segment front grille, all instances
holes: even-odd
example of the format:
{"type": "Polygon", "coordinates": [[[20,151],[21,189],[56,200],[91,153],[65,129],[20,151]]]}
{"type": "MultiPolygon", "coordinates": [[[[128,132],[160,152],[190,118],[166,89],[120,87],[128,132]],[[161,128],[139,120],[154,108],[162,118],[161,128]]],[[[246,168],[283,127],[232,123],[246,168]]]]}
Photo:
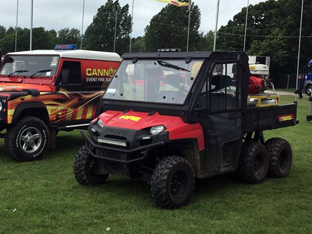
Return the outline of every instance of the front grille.
{"type": "Polygon", "coordinates": [[[126,154],[121,152],[109,150],[103,149],[98,149],[98,148],[95,150],[95,154],[102,157],[106,158],[117,159],[122,160],[120,159],[125,159],[126,155],[126,154]]]}
{"type": "Polygon", "coordinates": [[[123,141],[117,141],[113,139],[105,138],[103,138],[99,137],[98,139],[98,143],[109,145],[113,146],[126,147],[127,147],[127,142],[123,141]]]}
{"type": "Polygon", "coordinates": [[[125,141],[128,139],[125,137],[115,135],[111,135],[107,134],[105,135],[104,136],[104,137],[118,140],[125,141]]]}

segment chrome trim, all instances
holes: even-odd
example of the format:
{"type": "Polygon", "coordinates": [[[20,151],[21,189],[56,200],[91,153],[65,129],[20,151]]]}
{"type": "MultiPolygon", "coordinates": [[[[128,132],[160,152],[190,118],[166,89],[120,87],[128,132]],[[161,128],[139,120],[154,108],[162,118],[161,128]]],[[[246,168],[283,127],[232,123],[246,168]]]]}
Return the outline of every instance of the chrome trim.
{"type": "Polygon", "coordinates": [[[125,147],[127,146],[126,142],[119,141],[103,138],[99,138],[97,139],[98,143],[108,144],[113,145],[125,147]]]}

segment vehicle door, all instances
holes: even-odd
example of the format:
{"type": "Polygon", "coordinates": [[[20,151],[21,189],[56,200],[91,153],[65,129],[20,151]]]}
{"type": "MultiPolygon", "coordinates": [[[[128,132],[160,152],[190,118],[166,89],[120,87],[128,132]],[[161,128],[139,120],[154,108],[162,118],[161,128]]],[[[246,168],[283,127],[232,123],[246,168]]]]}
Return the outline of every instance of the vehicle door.
{"type": "Polygon", "coordinates": [[[212,69],[206,77],[201,93],[196,100],[195,107],[199,115],[199,120],[203,128],[205,141],[205,151],[201,159],[201,171],[206,176],[217,174],[234,170],[237,165],[237,161],[239,157],[242,139],[242,118],[240,110],[241,106],[241,86],[240,88],[241,70],[238,61],[215,61],[212,66],[212,69]]]}
{"type": "Polygon", "coordinates": [[[70,125],[85,124],[89,122],[95,116],[96,108],[96,103],[98,103],[100,96],[99,94],[95,95],[95,91],[91,89],[91,90],[85,87],[85,73],[82,69],[83,65],[83,61],[75,60],[64,60],[61,65],[61,70],[59,75],[58,86],[59,86],[58,93],[58,122],[62,125],[70,125]]]}

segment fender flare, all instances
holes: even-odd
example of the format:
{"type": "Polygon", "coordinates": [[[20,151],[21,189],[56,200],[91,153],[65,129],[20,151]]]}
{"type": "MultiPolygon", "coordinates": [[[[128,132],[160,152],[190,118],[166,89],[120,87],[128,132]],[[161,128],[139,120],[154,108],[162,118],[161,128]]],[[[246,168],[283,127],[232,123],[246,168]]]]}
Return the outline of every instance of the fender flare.
{"type": "Polygon", "coordinates": [[[47,114],[48,119],[49,121],[49,117],[48,112],[45,105],[41,102],[29,102],[25,103],[22,103],[18,105],[15,109],[12,120],[11,124],[14,124],[18,119],[23,111],[27,110],[36,109],[40,109],[46,112],[47,114]]]}

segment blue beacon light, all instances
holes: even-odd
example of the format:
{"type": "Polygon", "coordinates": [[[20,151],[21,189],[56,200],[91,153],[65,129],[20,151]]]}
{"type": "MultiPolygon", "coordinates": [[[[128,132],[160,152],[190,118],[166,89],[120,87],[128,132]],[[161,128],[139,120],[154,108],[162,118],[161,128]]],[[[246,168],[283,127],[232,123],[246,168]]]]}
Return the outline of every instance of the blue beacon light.
{"type": "Polygon", "coordinates": [[[77,45],[73,44],[57,44],[54,48],[54,50],[77,50],[77,45]]]}

